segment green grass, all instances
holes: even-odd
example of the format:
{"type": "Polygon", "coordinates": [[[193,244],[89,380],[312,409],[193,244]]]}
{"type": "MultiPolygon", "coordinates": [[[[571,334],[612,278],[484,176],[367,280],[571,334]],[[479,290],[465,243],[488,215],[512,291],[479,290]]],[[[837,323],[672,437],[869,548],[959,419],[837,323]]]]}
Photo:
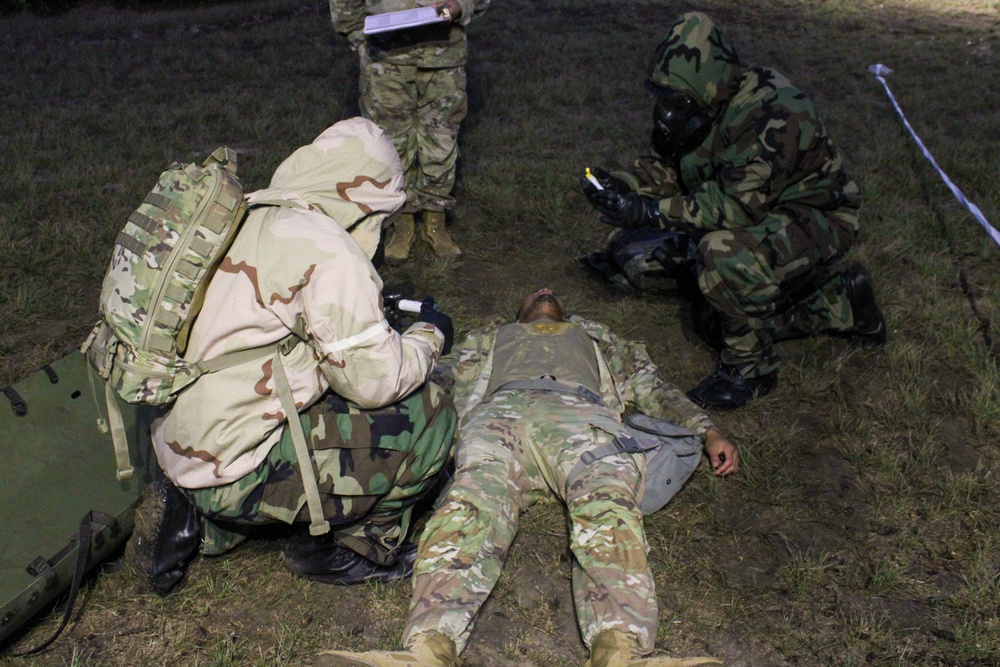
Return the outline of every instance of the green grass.
{"type": "MultiPolygon", "coordinates": [[[[945,170],[996,226],[1000,224],[998,72],[1000,68],[1000,7],[996,1],[709,0],[698,5],[728,29],[745,61],[774,66],[810,95],[865,194],[861,235],[850,256],[869,267],[891,329],[884,351],[855,350],[841,340],[817,338],[780,345],[785,362],[777,392],[736,413],[711,415],[741,448],[742,472],[719,481],[703,466],[669,506],[646,521],[661,618],[657,645],[673,655],[718,655],[731,665],[1000,666],[1000,459],[999,248],[958,204],[917,150],[866,66],[879,61],[896,70],[888,81],[916,130],[945,170]]],[[[258,0],[185,10],[133,11],[93,2],[59,17],[6,16],[0,24],[0,385],[14,383],[84,338],[92,325],[112,241],[125,220],[170,161],[197,161],[221,143],[237,149],[246,188],[264,187],[278,162],[337,120],[356,113],[356,57],[332,31],[325,3],[258,0]]],[[[470,115],[465,123],[452,233],[467,254],[458,262],[435,261],[421,244],[410,263],[383,271],[386,283],[408,282],[438,298],[462,332],[513,312],[524,293],[550,285],[576,312],[608,323],[625,336],[643,339],[664,375],[688,389],[713,366],[713,353],[682,326],[683,301],[673,296],[638,298],[618,294],[584,276],[573,259],[600,246],[607,235],[575,185],[585,166],[625,166],[647,147],[651,109],[641,84],[647,55],[684,4],[663,0],[499,0],[470,27],[470,115]]],[[[164,600],[150,594],[132,568],[88,580],[82,611],[49,653],[26,661],[0,657],[0,665],[297,665],[325,648],[398,648],[409,601],[409,584],[344,589],[298,580],[281,566],[279,540],[256,539],[223,556],[194,562],[187,587],[164,600]]],[[[577,665],[587,657],[573,620],[565,521],[557,503],[541,503],[525,516],[506,571],[480,617],[465,657],[469,665],[577,665]]],[[[33,644],[59,625],[61,606],[31,628],[16,649],[33,644]]]]}

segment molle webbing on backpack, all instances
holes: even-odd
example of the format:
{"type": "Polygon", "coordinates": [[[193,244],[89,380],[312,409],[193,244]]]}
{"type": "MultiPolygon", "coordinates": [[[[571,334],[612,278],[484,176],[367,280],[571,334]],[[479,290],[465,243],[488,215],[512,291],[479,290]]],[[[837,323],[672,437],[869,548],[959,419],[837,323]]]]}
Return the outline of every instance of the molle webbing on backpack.
{"type": "Polygon", "coordinates": [[[101,294],[101,320],[87,344],[88,358],[104,379],[109,379],[116,393],[130,403],[164,404],[200,374],[197,368],[183,358],[190,328],[200,309],[204,293],[217,265],[222,261],[247,212],[242,187],[236,175],[236,155],[231,149],[220,147],[201,165],[174,165],[164,172],[137,210],[132,213],[117,239],[101,294]]]}

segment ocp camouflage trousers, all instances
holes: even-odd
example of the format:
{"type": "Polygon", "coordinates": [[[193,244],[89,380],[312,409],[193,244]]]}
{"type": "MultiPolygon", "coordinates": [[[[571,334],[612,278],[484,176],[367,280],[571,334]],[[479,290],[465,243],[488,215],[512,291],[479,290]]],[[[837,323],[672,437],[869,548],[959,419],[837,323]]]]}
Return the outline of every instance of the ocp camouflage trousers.
{"type": "MultiPolygon", "coordinates": [[[[340,543],[383,565],[392,561],[391,551],[405,538],[412,506],[433,488],[450,454],[457,417],[449,397],[436,384],[426,383],[421,390],[392,405],[367,411],[348,404],[331,392],[299,416],[309,445],[325,516],[340,543]]],[[[231,485],[185,491],[210,522],[203,553],[220,553],[239,540],[240,531],[224,528],[275,522],[290,523],[309,520],[300,468],[288,429],[266,458],[254,471],[231,485]]]]}
{"type": "Polygon", "coordinates": [[[566,504],[571,524],[572,587],[579,626],[586,645],[603,630],[613,628],[634,634],[645,651],[652,650],[657,631],[657,606],[639,505],[645,461],[628,455],[607,456],[588,466],[573,480],[566,477],[584,451],[610,442],[614,435],[592,424],[615,417],[610,411],[575,396],[538,391],[501,391],[474,409],[463,422],[456,452],[457,470],[448,491],[429,520],[420,541],[410,613],[403,637],[404,645],[416,634],[435,630],[453,639],[463,651],[478,611],[495,586],[518,527],[520,513],[542,498],[556,496],[566,504]]]}
{"type": "Polygon", "coordinates": [[[455,181],[459,128],[467,113],[466,75],[464,66],[437,68],[427,68],[372,60],[365,49],[361,49],[360,106],[362,115],[377,124],[384,130],[399,154],[403,166],[407,201],[402,210],[409,213],[450,210],[454,202],[451,194],[455,181]]]}
{"type": "Polygon", "coordinates": [[[722,363],[740,366],[747,377],[762,375],[777,369],[780,362],[772,347],[773,341],[825,331],[847,330],[853,326],[852,312],[843,281],[832,267],[852,245],[856,234],[857,214],[852,208],[827,213],[807,206],[785,205],[775,211],[756,227],[716,231],[705,234],[699,242],[699,288],[710,304],[722,314],[724,346],[720,356],[722,363]]]}

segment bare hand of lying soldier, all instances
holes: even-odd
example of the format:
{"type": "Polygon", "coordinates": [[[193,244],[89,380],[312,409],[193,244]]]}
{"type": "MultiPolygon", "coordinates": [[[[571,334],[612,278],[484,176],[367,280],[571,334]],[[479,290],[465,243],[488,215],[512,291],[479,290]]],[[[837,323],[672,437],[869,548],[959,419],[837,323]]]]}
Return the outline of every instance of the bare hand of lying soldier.
{"type": "Polygon", "coordinates": [[[739,457],[738,450],[715,427],[707,429],[703,436],[704,447],[716,476],[726,476],[739,471],[739,457]]]}

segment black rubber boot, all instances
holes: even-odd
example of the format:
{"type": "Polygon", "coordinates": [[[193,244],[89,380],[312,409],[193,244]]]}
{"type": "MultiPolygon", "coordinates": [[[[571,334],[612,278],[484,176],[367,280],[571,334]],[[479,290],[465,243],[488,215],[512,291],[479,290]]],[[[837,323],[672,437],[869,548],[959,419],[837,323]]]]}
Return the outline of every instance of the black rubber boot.
{"type": "Polygon", "coordinates": [[[870,277],[860,264],[855,263],[846,268],[841,274],[852,309],[854,325],[851,330],[842,333],[847,336],[852,344],[861,347],[878,347],[887,343],[887,326],[883,315],[877,305],[870,277]]]}
{"type": "Polygon", "coordinates": [[[168,480],[160,480],[149,488],[150,501],[147,505],[148,514],[145,518],[145,529],[138,527],[133,538],[141,567],[146,574],[151,587],[158,595],[165,596],[177,589],[184,579],[191,560],[197,555],[200,544],[200,516],[198,510],[177,487],[168,480]]]}
{"type": "Polygon", "coordinates": [[[417,544],[405,544],[396,549],[394,562],[389,565],[381,565],[338,543],[332,532],[318,537],[311,536],[307,531],[286,541],[282,551],[283,563],[292,571],[306,578],[325,583],[341,585],[351,585],[374,581],[386,582],[408,577],[412,574],[417,550],[417,544]]]}
{"type": "Polygon", "coordinates": [[[714,373],[704,379],[687,393],[688,398],[704,408],[733,409],[742,407],[755,398],[765,396],[771,393],[777,385],[777,371],[758,377],[744,378],[738,368],[720,363],[714,373]]]}
{"type": "Polygon", "coordinates": [[[721,350],[726,346],[723,332],[722,315],[700,294],[696,294],[691,300],[690,309],[692,329],[703,341],[715,350],[721,350]]]}

